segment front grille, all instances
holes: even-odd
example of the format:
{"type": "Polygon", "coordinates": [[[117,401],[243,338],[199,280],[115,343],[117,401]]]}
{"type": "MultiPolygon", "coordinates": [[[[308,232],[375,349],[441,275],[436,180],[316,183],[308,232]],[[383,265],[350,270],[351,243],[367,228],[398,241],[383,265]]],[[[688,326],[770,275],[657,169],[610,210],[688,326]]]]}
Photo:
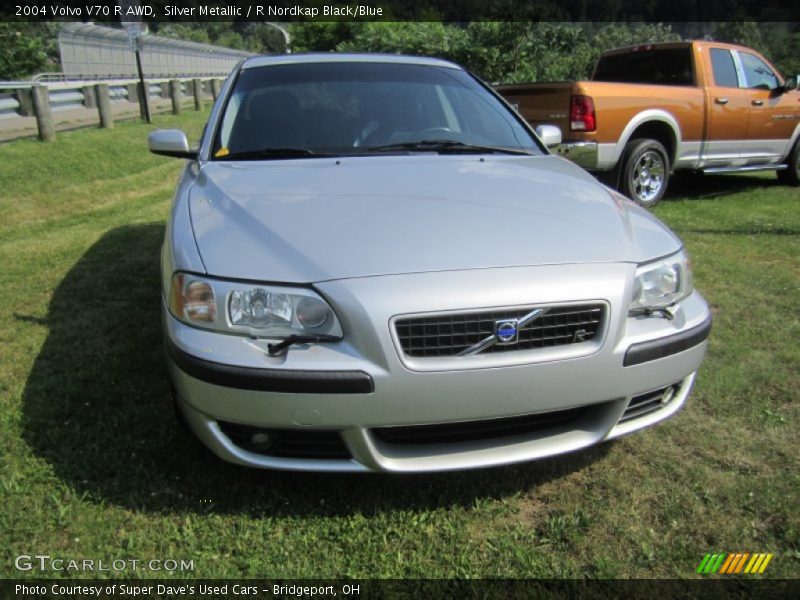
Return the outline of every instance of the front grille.
{"type": "Polygon", "coordinates": [[[513,417],[441,424],[388,427],[372,429],[373,434],[381,441],[392,444],[408,445],[453,443],[497,439],[533,433],[566,425],[583,417],[588,410],[587,406],[572,409],[513,417]]]}
{"type": "Polygon", "coordinates": [[[631,400],[619,421],[621,423],[647,415],[657,411],[666,406],[676,395],[680,386],[678,383],[635,396],[631,400]]]}
{"type": "MultiPolygon", "coordinates": [[[[447,357],[456,355],[495,334],[495,321],[520,318],[530,313],[535,307],[519,309],[407,318],[397,320],[395,326],[398,338],[403,351],[408,357],[447,357]]],[[[550,347],[581,343],[591,341],[600,329],[604,317],[605,309],[603,303],[545,308],[545,313],[519,329],[517,342],[505,345],[495,344],[483,350],[481,354],[550,347]]]]}
{"type": "Polygon", "coordinates": [[[287,458],[348,460],[351,456],[338,431],[331,431],[283,429],[268,429],[219,421],[220,428],[231,440],[236,445],[248,451],[268,456],[287,458]],[[269,438],[269,443],[254,443],[253,438],[255,434],[266,434],[269,438]]]}

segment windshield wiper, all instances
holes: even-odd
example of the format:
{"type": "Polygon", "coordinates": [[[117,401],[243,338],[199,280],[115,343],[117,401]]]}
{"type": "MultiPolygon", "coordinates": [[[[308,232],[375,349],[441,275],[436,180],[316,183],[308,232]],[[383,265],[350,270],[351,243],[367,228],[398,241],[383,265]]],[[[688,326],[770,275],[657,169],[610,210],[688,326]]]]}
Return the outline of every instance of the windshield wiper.
{"type": "Polygon", "coordinates": [[[497,153],[517,155],[531,155],[531,153],[523,149],[518,149],[502,147],[477,145],[451,140],[421,140],[423,141],[397,143],[366,148],[367,152],[415,151],[423,151],[427,152],[432,151],[440,152],[467,153],[497,153]]]}
{"type": "Polygon", "coordinates": [[[308,149],[285,147],[287,148],[267,148],[256,150],[251,150],[231,153],[217,158],[226,160],[274,159],[312,157],[328,157],[335,156],[334,154],[320,153],[308,149]]]}
{"type": "Polygon", "coordinates": [[[341,340],[339,336],[325,335],[300,335],[294,334],[289,336],[281,342],[274,344],[269,343],[267,353],[271,356],[281,356],[287,351],[289,347],[295,344],[308,343],[333,342],[337,342],[341,340]]]}

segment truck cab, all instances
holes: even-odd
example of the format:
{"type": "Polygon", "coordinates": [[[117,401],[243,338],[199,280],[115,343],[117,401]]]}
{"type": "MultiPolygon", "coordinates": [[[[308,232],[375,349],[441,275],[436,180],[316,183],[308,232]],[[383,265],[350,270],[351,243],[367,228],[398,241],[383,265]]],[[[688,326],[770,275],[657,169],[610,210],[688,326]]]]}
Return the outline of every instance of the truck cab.
{"type": "Polygon", "coordinates": [[[563,140],[555,152],[606,178],[621,191],[644,206],[652,206],[663,198],[672,171],[691,170],[715,173],[774,169],[785,184],[799,185],[798,136],[800,132],[800,100],[796,75],[785,80],[767,59],[754,50],[742,46],[706,41],[694,41],[633,46],[614,50],[602,54],[589,81],[522,84],[497,87],[499,92],[533,125],[549,123],[561,128],[563,140]]]}

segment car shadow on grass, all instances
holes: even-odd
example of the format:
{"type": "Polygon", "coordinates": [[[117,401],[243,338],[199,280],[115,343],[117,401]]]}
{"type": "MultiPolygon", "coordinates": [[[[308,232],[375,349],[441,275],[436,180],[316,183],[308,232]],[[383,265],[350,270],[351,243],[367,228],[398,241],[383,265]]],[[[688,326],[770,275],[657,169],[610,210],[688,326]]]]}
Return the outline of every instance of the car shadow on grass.
{"type": "Polygon", "coordinates": [[[83,255],[55,290],[45,322],[50,332],[35,362],[24,389],[23,437],[33,452],[51,465],[54,473],[79,495],[97,502],[158,513],[211,512],[224,514],[281,515],[375,514],[388,509],[422,510],[455,505],[472,506],[484,499],[495,499],[535,489],[539,484],[582,470],[607,454],[609,443],[575,454],[512,467],[456,473],[405,476],[286,473],[248,469],[221,462],[178,426],[174,417],[160,329],[159,256],[164,224],[126,226],[108,232],[83,255]]]}
{"type": "Polygon", "coordinates": [[[686,172],[681,172],[670,177],[669,186],[663,199],[668,201],[683,200],[689,201],[704,200],[711,200],[744,192],[749,192],[783,186],[773,174],[755,176],[751,174],[709,174],[686,172]]]}

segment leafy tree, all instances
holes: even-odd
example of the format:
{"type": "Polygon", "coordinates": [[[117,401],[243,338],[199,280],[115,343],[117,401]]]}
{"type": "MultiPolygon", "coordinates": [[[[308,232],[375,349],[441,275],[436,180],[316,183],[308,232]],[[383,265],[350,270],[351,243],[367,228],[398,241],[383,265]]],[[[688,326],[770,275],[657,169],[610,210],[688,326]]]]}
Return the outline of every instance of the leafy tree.
{"type": "Polygon", "coordinates": [[[463,29],[437,22],[425,22],[368,22],[355,31],[351,39],[337,44],[336,50],[342,52],[380,52],[437,56],[452,59],[463,44],[463,29]]]}
{"type": "Polygon", "coordinates": [[[58,24],[47,23],[6,21],[0,23],[0,80],[19,80],[24,79],[38,72],[58,70],[59,58],[57,43],[58,24]]]}
{"type": "Polygon", "coordinates": [[[158,35],[171,38],[201,43],[211,43],[207,30],[194,23],[170,23],[158,27],[157,31],[158,35]]]}
{"type": "Polygon", "coordinates": [[[718,24],[714,29],[712,36],[714,40],[724,42],[739,44],[759,50],[763,50],[764,46],[764,39],[759,28],[757,23],[751,21],[737,22],[733,21],[718,24]]]}
{"type": "Polygon", "coordinates": [[[316,51],[321,52],[334,51],[340,44],[352,40],[357,29],[363,28],[363,24],[346,21],[339,21],[335,22],[312,22],[292,23],[289,27],[289,31],[292,37],[292,46],[294,52],[309,52],[316,51]]]}

